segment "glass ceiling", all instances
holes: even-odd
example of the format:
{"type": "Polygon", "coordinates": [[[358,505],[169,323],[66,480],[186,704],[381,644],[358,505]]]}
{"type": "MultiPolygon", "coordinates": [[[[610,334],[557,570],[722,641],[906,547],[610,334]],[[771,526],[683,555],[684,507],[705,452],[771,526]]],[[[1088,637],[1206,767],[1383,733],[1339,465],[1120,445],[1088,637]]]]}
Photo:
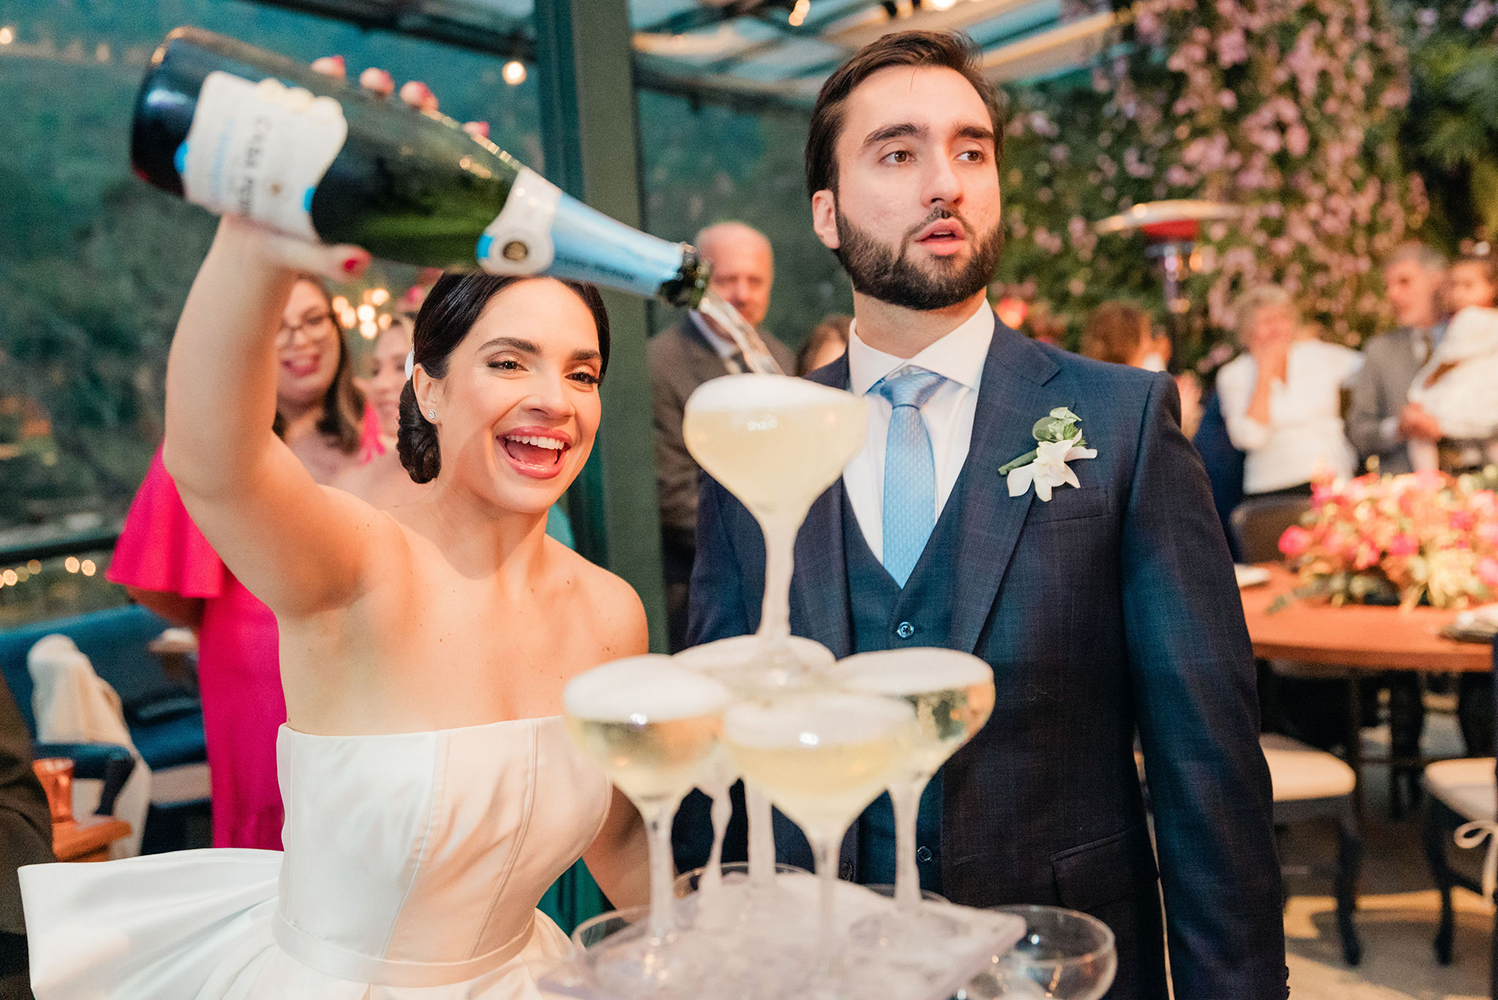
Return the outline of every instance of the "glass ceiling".
{"type": "MultiPolygon", "coordinates": [[[[889,31],[915,28],[964,30],[984,48],[984,63],[994,82],[1033,80],[1062,74],[1082,66],[1116,39],[1116,17],[1106,4],[1061,0],[630,0],[637,79],[640,87],[753,107],[809,108],[825,76],[856,49],[889,31]]],[[[532,0],[258,0],[263,3],[311,11],[365,25],[521,58],[530,56],[532,0]]]]}

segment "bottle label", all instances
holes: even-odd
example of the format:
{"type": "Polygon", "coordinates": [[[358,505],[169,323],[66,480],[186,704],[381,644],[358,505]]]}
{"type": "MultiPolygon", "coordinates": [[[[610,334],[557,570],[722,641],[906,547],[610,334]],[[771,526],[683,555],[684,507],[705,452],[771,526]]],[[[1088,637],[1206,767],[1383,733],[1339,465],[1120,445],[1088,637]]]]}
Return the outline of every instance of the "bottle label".
{"type": "Polygon", "coordinates": [[[177,152],[176,163],[187,199],[215,212],[241,215],[288,234],[315,241],[319,238],[309,216],[313,193],[346,141],[347,123],[340,104],[331,97],[315,96],[304,88],[289,88],[271,77],[255,83],[222,71],[209,72],[202,85],[188,136],[177,152]]]}
{"type": "Polygon", "coordinates": [[[626,226],[573,198],[528,168],[521,170],[499,216],[487,227],[475,251],[481,268],[498,274],[532,274],[544,272],[555,277],[586,281],[647,297],[656,296],[662,286],[678,277],[684,260],[682,247],[626,226]]]}

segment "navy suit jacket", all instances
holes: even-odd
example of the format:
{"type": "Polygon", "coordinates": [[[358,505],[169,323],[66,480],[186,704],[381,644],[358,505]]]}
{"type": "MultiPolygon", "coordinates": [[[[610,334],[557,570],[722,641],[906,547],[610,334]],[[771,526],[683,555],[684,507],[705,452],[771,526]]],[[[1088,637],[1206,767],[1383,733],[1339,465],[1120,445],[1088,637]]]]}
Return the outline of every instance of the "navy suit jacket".
{"type": "MultiPolygon", "coordinates": [[[[977,653],[994,668],[997,701],[989,724],[943,769],[942,886],[952,901],[977,906],[1016,902],[1057,904],[1093,913],[1115,929],[1121,970],[1110,997],[1166,997],[1158,889],[1163,885],[1175,994],[1181,998],[1284,998],[1287,994],[1279,869],[1273,836],[1271,785],[1260,744],[1254,661],[1231,564],[1201,461],[1179,428],[1179,400],[1171,377],[1089,360],[1033,342],[999,324],[985,365],[967,462],[961,478],[960,540],[952,559],[951,647],[977,653]],[[1033,448],[1032,424],[1058,405],[1073,409],[1097,458],[1072,462],[1081,488],[1061,487],[1044,503],[1031,492],[1011,499],[998,467],[1033,448]],[[1156,824],[1158,874],[1133,754],[1136,729],[1142,744],[1156,824]]],[[[754,631],[758,624],[764,576],[763,538],[752,516],[716,482],[703,480],[688,641],[698,643],[754,631]]],[[[841,479],[814,504],[797,540],[791,607],[792,632],[820,641],[839,657],[852,653],[841,479]]],[[[848,386],[847,356],[809,376],[820,383],[848,386]]]]}

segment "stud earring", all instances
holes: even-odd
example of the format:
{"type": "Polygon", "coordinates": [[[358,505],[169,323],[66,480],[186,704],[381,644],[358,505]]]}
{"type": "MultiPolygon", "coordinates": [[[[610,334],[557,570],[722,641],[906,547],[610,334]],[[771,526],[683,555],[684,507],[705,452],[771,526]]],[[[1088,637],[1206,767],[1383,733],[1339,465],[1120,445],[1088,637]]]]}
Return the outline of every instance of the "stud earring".
{"type": "Polygon", "coordinates": [[[428,414],[430,420],[435,421],[437,415],[435,409],[429,409],[428,414]]]}

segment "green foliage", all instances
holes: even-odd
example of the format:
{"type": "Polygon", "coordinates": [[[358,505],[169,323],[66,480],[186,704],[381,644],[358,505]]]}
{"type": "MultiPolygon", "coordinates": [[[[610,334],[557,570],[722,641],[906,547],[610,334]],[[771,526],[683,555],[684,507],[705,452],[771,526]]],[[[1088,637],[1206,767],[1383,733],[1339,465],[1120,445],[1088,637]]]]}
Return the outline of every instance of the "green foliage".
{"type": "Polygon", "coordinates": [[[1498,47],[1498,10],[1488,3],[1448,2],[1423,6],[1404,2],[1396,8],[1411,51],[1412,108],[1401,135],[1412,165],[1426,178],[1432,210],[1423,235],[1452,252],[1470,237],[1491,238],[1498,233],[1498,47]]]}

